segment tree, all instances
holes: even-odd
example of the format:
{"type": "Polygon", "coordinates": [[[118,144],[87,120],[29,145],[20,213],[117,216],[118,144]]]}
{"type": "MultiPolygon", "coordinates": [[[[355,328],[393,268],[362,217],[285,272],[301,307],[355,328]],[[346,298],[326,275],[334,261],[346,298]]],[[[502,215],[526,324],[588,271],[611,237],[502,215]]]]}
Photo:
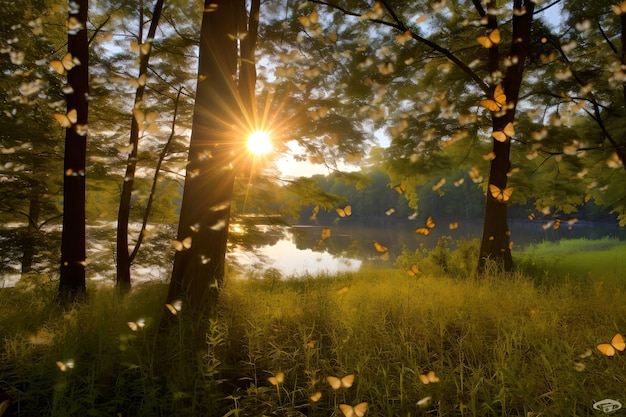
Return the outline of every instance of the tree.
{"type": "MultiPolygon", "coordinates": [[[[170,303],[181,297],[188,301],[191,308],[200,314],[207,313],[211,316],[215,314],[218,291],[223,281],[227,237],[237,158],[244,152],[244,138],[250,127],[246,125],[245,109],[249,107],[242,104],[239,98],[237,82],[238,54],[238,39],[246,32],[251,38],[249,42],[256,43],[247,27],[239,27],[246,7],[243,0],[207,0],[201,25],[197,89],[187,169],[177,237],[175,244],[176,252],[169,291],[167,299],[170,303]]],[[[248,23],[259,18],[253,14],[247,19],[248,23]]]]}
{"type": "MultiPolygon", "coordinates": [[[[495,1],[479,2],[442,2],[434,4],[435,14],[416,5],[409,6],[412,13],[429,13],[439,32],[429,32],[413,25],[408,26],[398,13],[400,6],[388,1],[377,2],[371,10],[359,12],[322,0],[310,0],[310,2],[324,5],[341,13],[394,29],[398,43],[403,44],[410,39],[421,45],[421,49],[413,48],[416,58],[405,59],[405,72],[400,75],[395,74],[396,55],[389,46],[384,53],[379,51],[377,57],[382,61],[377,67],[379,74],[370,83],[385,95],[384,82],[390,82],[389,78],[406,76],[406,67],[413,68],[413,63],[420,58],[426,62],[418,72],[441,84],[444,92],[434,100],[439,106],[430,107],[429,112],[438,107],[452,115],[457,115],[456,106],[466,109],[479,103],[477,92],[484,94],[481,104],[491,113],[491,159],[487,187],[483,234],[480,252],[479,269],[484,269],[486,260],[491,259],[509,271],[512,267],[507,220],[507,203],[511,190],[507,185],[508,175],[511,169],[510,156],[514,122],[527,56],[530,52],[531,34],[535,5],[534,1],[514,0],[508,12],[498,6],[495,1]],[[462,34],[465,43],[474,42],[472,47],[458,48],[459,27],[463,27],[462,34]],[[510,42],[509,50],[503,55],[504,39],[505,32],[510,42]],[[452,78],[448,73],[454,74],[454,85],[445,84],[444,78],[452,78]],[[438,71],[439,79],[434,80],[434,71],[438,71]],[[470,16],[471,7],[478,17],[470,16]],[[511,23],[502,26],[499,21],[511,23]],[[440,63],[443,57],[448,63],[440,63]],[[476,45],[476,38],[482,46],[476,45]],[[442,66],[446,71],[441,74],[442,66]]],[[[437,124],[434,129],[447,132],[441,135],[447,139],[422,144],[425,154],[439,156],[439,166],[447,165],[443,147],[463,139],[467,134],[456,136],[449,133],[449,124],[416,118],[417,124],[437,124]]],[[[416,142],[422,142],[417,138],[412,138],[396,149],[401,149],[406,164],[396,158],[388,165],[397,164],[403,168],[392,168],[405,182],[410,182],[407,173],[419,166],[424,156],[416,153],[416,142]]],[[[363,67],[373,67],[374,60],[367,58],[363,67]]],[[[422,167],[426,169],[430,163],[424,162],[422,167]]],[[[426,96],[433,103],[432,96],[426,96]]],[[[404,99],[395,97],[399,102],[404,99]]]]}
{"type": "Polygon", "coordinates": [[[60,118],[60,122],[66,129],[64,164],[63,223],[61,249],[61,263],[59,293],[60,299],[73,301],[80,299],[86,293],[85,268],[86,263],[85,214],[85,202],[86,150],[89,84],[88,69],[89,46],[87,32],[88,0],[78,0],[70,4],[68,23],[68,51],[65,60],[64,68],[70,67],[68,73],[68,86],[65,90],[67,105],[67,114],[60,118]]]}
{"type": "MultiPolygon", "coordinates": [[[[143,13],[140,13],[139,31],[136,42],[140,59],[138,79],[143,81],[137,86],[135,97],[131,124],[129,144],[132,148],[129,154],[120,199],[117,227],[116,252],[116,263],[117,267],[116,282],[121,291],[127,291],[131,285],[130,266],[137,252],[136,250],[129,252],[128,229],[131,206],[131,199],[136,171],[140,132],[144,130],[145,112],[139,107],[143,100],[149,60],[153,42],[159,22],[164,0],[156,0],[147,35],[143,37],[143,13]]],[[[142,238],[141,233],[136,245],[138,249],[142,238]]]]}

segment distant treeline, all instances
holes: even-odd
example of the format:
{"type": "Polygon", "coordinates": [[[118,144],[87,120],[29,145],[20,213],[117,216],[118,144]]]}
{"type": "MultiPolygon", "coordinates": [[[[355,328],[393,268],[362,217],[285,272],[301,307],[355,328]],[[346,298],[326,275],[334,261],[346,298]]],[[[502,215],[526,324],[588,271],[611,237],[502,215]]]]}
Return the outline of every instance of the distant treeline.
{"type": "MultiPolygon", "coordinates": [[[[357,184],[347,181],[341,174],[317,175],[312,177],[317,187],[324,191],[344,198],[345,202],[335,208],[342,208],[350,204],[353,217],[378,217],[405,218],[414,214],[416,210],[409,207],[407,198],[396,190],[389,177],[384,171],[377,169],[370,169],[361,173],[364,179],[357,184]]],[[[443,185],[437,188],[440,178],[433,178],[421,186],[416,187],[418,198],[418,217],[433,215],[439,218],[456,219],[482,219],[485,202],[485,195],[481,185],[467,180],[460,184],[454,184],[461,175],[462,171],[455,171],[448,177],[443,185]]],[[[617,215],[611,214],[611,208],[600,207],[591,200],[579,207],[576,213],[541,213],[534,205],[533,200],[524,205],[511,204],[509,208],[509,219],[526,219],[533,216],[554,219],[565,219],[573,217],[587,221],[615,221],[617,215]]],[[[308,205],[301,208],[299,219],[291,219],[300,223],[307,223],[316,205],[308,205]]],[[[329,219],[338,217],[335,209],[329,210],[320,209],[316,217],[320,220],[329,219]]]]}

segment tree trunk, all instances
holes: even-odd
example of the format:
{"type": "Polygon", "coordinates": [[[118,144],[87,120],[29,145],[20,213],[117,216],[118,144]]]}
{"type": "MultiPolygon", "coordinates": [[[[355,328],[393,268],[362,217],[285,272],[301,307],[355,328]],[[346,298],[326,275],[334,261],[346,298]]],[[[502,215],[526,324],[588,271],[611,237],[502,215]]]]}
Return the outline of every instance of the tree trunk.
{"type": "MultiPolygon", "coordinates": [[[[133,147],[129,155],[121,193],[118,214],[116,247],[116,284],[121,291],[125,292],[129,290],[131,285],[131,279],[130,268],[136,251],[130,252],[128,240],[128,231],[132,194],[137,163],[138,146],[140,130],[138,123],[134,115],[131,124],[130,138],[129,142],[133,147]]],[[[160,18],[163,5],[163,0],[158,0],[155,4],[152,17],[151,22],[146,39],[151,43],[155,36],[160,18]]],[[[151,48],[144,54],[140,52],[139,76],[145,75],[147,72],[151,48]]],[[[142,102],[145,90],[145,85],[140,85],[137,87],[134,104],[136,105],[142,102]]],[[[143,12],[140,16],[140,29],[137,42],[140,43],[144,41],[141,28],[143,27],[143,12]]]]}
{"type": "Polygon", "coordinates": [[[68,52],[81,63],[68,71],[68,84],[72,91],[66,94],[67,107],[68,111],[76,110],[76,122],[66,129],[64,160],[64,189],[63,224],[61,248],[61,259],[59,295],[62,300],[69,301],[76,301],[83,297],[86,291],[85,272],[86,249],[85,232],[85,190],[86,132],[88,113],[88,40],[86,27],[87,23],[88,0],[75,0],[75,7],[70,8],[69,19],[75,19],[82,26],[75,32],[68,31],[68,52]]]}
{"type": "Polygon", "coordinates": [[[191,247],[176,252],[167,301],[183,298],[197,314],[215,316],[218,290],[223,281],[229,218],[234,181],[234,160],[237,141],[241,142],[239,125],[241,116],[237,98],[237,86],[235,82],[238,55],[236,37],[238,22],[237,11],[241,10],[242,0],[206,0],[201,30],[198,81],[188,162],[178,230],[178,240],[182,242],[191,237],[191,247]]]}
{"type": "MultiPolygon", "coordinates": [[[[517,63],[509,67],[502,82],[508,105],[512,104],[503,116],[493,114],[493,131],[502,131],[507,124],[515,120],[516,105],[518,99],[523,76],[524,64],[529,51],[534,5],[533,0],[514,0],[514,8],[521,11],[524,7],[527,13],[513,16],[513,28],[511,49],[509,55],[518,58],[517,63]]],[[[506,201],[499,201],[494,198],[489,190],[487,190],[482,237],[479,255],[478,272],[484,272],[488,260],[495,261],[503,270],[508,271],[513,270],[513,264],[510,247],[510,233],[507,221],[507,206],[506,201]]],[[[495,157],[491,162],[489,184],[504,190],[507,184],[507,174],[510,169],[510,139],[500,142],[493,139],[493,152],[495,157]]],[[[499,70],[499,56],[497,47],[489,49],[488,67],[492,74],[499,70]]],[[[495,16],[488,15],[488,26],[491,30],[496,29],[495,16]]]]}

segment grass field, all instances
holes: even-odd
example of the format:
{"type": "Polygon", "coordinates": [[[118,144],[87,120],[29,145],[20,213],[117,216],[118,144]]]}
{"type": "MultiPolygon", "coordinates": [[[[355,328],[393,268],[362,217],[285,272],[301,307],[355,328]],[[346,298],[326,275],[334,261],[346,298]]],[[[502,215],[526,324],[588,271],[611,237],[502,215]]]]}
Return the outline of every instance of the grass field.
{"type": "Polygon", "coordinates": [[[63,310],[52,302],[55,287],[40,286],[36,291],[0,290],[0,331],[3,347],[0,359],[0,404],[7,395],[15,401],[5,415],[40,416],[361,416],[367,404],[366,416],[572,416],[605,415],[592,405],[606,398],[626,402],[626,350],[610,357],[600,352],[595,345],[609,342],[617,332],[626,332],[624,242],[583,240],[537,245],[516,256],[520,270],[512,274],[475,277],[468,266],[444,273],[436,267],[456,262],[468,255],[438,250],[415,257],[423,272],[410,277],[403,268],[367,268],[360,273],[295,279],[229,279],[221,294],[219,320],[196,323],[182,311],[175,318],[163,306],[165,285],[143,284],[123,300],[111,289],[94,290],[85,305],[63,310]],[[199,338],[205,342],[200,353],[187,342],[199,338]]]}

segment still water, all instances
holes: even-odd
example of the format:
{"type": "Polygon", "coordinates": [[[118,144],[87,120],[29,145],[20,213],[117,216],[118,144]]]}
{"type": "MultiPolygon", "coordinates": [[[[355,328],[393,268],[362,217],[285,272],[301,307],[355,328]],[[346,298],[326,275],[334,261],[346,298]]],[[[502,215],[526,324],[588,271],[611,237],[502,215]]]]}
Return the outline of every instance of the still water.
{"type": "MultiPolygon", "coordinates": [[[[420,226],[423,220],[405,221],[376,218],[371,219],[342,219],[330,225],[300,225],[270,230],[275,235],[272,244],[261,245],[252,250],[233,249],[229,255],[229,260],[242,273],[253,273],[261,276],[270,269],[284,276],[298,276],[357,271],[365,261],[393,266],[396,257],[400,254],[404,246],[412,252],[421,247],[433,248],[442,235],[452,236],[452,247],[457,240],[480,238],[482,225],[480,221],[460,221],[456,230],[450,230],[449,222],[440,220],[428,236],[416,234],[414,229],[420,226]],[[388,248],[390,256],[388,260],[382,260],[374,245],[374,241],[388,248]],[[321,240],[323,229],[330,229],[330,237],[321,240]]],[[[580,222],[570,225],[564,223],[556,230],[544,222],[538,221],[510,221],[511,240],[514,244],[514,250],[522,249],[530,244],[563,239],[575,239],[579,238],[596,239],[608,237],[626,241],[626,229],[620,227],[615,223],[602,223],[580,222]]]]}

